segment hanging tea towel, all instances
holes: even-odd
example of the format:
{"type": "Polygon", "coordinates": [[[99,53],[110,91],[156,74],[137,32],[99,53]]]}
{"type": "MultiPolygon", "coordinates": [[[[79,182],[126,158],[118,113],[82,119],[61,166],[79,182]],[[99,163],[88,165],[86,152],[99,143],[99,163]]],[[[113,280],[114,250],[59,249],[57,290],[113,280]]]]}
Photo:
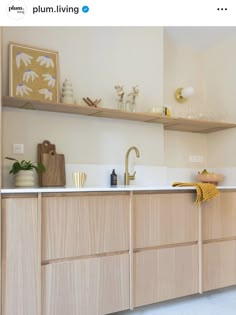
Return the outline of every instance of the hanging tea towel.
{"type": "Polygon", "coordinates": [[[206,183],[188,182],[185,183],[181,182],[176,182],[172,184],[172,186],[177,187],[192,186],[196,188],[197,197],[196,198],[195,203],[198,204],[203,201],[207,201],[219,195],[220,192],[214,184],[206,183]]]}

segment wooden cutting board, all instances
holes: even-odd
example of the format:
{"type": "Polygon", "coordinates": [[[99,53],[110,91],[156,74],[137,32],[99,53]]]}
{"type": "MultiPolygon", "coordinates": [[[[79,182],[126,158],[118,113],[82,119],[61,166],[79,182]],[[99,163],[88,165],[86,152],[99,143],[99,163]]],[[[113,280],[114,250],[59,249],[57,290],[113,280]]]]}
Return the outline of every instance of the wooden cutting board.
{"type": "Polygon", "coordinates": [[[65,169],[65,159],[63,154],[58,154],[53,150],[49,151],[51,152],[45,153],[41,153],[40,160],[44,165],[46,169],[46,171],[45,172],[41,174],[41,186],[65,186],[66,182],[65,169]]]}
{"type": "MultiPolygon", "coordinates": [[[[41,155],[44,153],[49,153],[51,151],[55,151],[56,153],[56,148],[55,144],[51,144],[50,141],[46,140],[44,141],[43,142],[43,143],[38,144],[37,149],[37,156],[38,162],[42,162],[41,159],[41,155]]],[[[43,173],[39,172],[38,177],[39,181],[39,185],[42,186],[42,174],[43,173]]]]}

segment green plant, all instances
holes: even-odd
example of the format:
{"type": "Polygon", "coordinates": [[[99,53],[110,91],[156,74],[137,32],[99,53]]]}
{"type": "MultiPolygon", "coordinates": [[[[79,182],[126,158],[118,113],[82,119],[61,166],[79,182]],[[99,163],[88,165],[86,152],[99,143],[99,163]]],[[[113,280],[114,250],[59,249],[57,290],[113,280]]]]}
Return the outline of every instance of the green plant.
{"type": "Polygon", "coordinates": [[[11,171],[10,169],[9,174],[13,174],[14,175],[18,173],[19,171],[24,170],[33,170],[33,169],[37,172],[45,172],[45,166],[40,162],[34,162],[23,160],[20,161],[10,157],[4,157],[7,159],[13,161],[15,161],[12,166],[11,171]]]}

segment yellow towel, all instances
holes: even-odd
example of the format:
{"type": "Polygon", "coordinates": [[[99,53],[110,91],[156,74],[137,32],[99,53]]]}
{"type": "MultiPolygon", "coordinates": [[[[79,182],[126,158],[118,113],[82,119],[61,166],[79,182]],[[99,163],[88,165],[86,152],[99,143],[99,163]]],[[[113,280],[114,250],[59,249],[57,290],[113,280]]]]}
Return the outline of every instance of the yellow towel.
{"type": "Polygon", "coordinates": [[[197,204],[198,204],[202,201],[207,201],[215,197],[220,193],[216,186],[214,184],[206,183],[190,182],[184,183],[180,182],[176,182],[171,185],[173,186],[177,186],[181,187],[188,186],[193,186],[196,188],[197,196],[195,202],[197,204]]]}

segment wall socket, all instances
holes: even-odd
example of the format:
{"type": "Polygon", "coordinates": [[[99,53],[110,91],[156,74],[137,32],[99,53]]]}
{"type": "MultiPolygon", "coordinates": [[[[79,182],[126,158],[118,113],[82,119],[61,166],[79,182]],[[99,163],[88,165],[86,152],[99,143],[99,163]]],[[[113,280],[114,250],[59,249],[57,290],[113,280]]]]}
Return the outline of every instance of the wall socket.
{"type": "Polygon", "coordinates": [[[189,162],[196,163],[203,163],[204,159],[205,158],[201,155],[190,155],[189,158],[189,162]]]}
{"type": "Polygon", "coordinates": [[[13,144],[12,146],[12,150],[13,154],[24,154],[24,144],[13,144]]]}

